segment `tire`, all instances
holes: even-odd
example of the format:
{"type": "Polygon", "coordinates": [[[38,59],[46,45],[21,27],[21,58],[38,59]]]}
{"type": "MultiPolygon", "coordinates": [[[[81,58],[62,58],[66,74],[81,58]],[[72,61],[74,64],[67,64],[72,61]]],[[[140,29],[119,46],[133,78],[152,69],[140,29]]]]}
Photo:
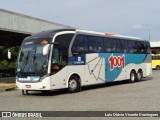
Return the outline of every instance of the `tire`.
{"type": "Polygon", "coordinates": [[[133,83],[136,81],[137,76],[135,72],[133,71],[131,71],[130,76],[130,82],[133,83]]]}
{"type": "Polygon", "coordinates": [[[22,91],[22,95],[25,95],[25,91],[23,89],[22,91]]]}
{"type": "Polygon", "coordinates": [[[138,82],[142,80],[143,75],[142,71],[138,71],[136,79],[137,83],[138,82]]]}
{"type": "Polygon", "coordinates": [[[22,95],[28,95],[28,90],[22,90],[22,95]]]}
{"type": "Polygon", "coordinates": [[[160,65],[156,66],[156,70],[160,70],[160,66],[158,66],[160,65]]]}
{"type": "Polygon", "coordinates": [[[80,91],[80,84],[79,80],[76,76],[72,76],[69,80],[68,85],[68,92],[70,93],[74,93],[80,91]]]}

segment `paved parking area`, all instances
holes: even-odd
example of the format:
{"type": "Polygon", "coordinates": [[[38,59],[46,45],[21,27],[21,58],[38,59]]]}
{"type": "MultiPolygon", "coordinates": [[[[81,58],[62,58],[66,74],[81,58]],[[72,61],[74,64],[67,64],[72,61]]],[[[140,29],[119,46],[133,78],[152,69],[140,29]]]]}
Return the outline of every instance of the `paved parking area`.
{"type": "MultiPolygon", "coordinates": [[[[72,94],[67,93],[65,90],[56,91],[51,93],[52,94],[45,94],[38,92],[31,92],[30,95],[23,96],[20,90],[13,91],[9,92],[4,92],[0,93],[0,110],[3,111],[160,111],[160,71],[154,70],[153,73],[153,77],[151,78],[147,78],[140,82],[133,83],[129,83],[125,81],[108,84],[88,87],[83,88],[81,92],[72,94]]],[[[139,118],[140,120],[145,118],[139,118]]],[[[111,118],[105,118],[108,119],[113,119],[111,118]]]]}

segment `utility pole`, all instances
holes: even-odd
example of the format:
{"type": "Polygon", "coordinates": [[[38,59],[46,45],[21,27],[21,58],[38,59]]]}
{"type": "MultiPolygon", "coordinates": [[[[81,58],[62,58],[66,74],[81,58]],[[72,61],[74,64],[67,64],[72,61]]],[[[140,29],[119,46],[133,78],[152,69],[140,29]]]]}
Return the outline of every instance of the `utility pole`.
{"type": "Polygon", "coordinates": [[[148,38],[150,42],[150,29],[148,29],[148,38]]]}

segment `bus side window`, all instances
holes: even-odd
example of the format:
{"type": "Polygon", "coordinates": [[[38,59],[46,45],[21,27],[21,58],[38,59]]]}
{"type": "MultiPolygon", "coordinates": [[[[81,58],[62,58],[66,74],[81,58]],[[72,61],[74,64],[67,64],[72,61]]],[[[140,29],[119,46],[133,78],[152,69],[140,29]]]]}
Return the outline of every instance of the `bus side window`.
{"type": "Polygon", "coordinates": [[[122,47],[121,43],[119,39],[117,39],[116,42],[116,51],[117,53],[121,53],[122,51],[122,47]]]}
{"type": "Polygon", "coordinates": [[[89,52],[94,53],[98,53],[103,51],[103,45],[102,44],[103,38],[99,37],[91,36],[88,37],[89,47],[89,52]]]}
{"type": "Polygon", "coordinates": [[[138,52],[139,53],[145,53],[145,49],[144,42],[142,41],[138,41],[138,46],[137,44],[138,52]]]}
{"type": "Polygon", "coordinates": [[[128,53],[128,47],[127,40],[122,39],[120,40],[122,47],[122,53],[128,53]]]}
{"type": "Polygon", "coordinates": [[[111,44],[112,52],[116,52],[116,39],[112,38],[111,40],[111,44]]]}
{"type": "Polygon", "coordinates": [[[104,51],[107,52],[111,52],[111,40],[107,38],[104,38],[104,43],[103,41],[104,47],[104,51]]]}
{"type": "Polygon", "coordinates": [[[137,41],[134,41],[130,40],[129,39],[128,44],[129,53],[137,53],[137,41]]]}
{"type": "Polygon", "coordinates": [[[60,57],[59,59],[60,54],[58,53],[60,53],[58,48],[55,48],[53,52],[52,59],[52,63],[59,63],[60,57]]]}
{"type": "Polygon", "coordinates": [[[85,53],[88,52],[88,48],[87,45],[88,47],[87,42],[87,37],[83,35],[77,35],[73,43],[71,51],[72,51],[72,55],[73,54],[85,53]]]}
{"type": "Polygon", "coordinates": [[[146,51],[143,51],[147,54],[150,54],[151,50],[150,51],[150,46],[149,42],[144,42],[144,48],[145,46],[144,50],[146,51]]]}
{"type": "Polygon", "coordinates": [[[60,35],[56,37],[55,42],[59,43],[56,45],[54,45],[54,50],[55,48],[54,52],[56,52],[54,54],[57,60],[58,60],[58,54],[59,56],[59,61],[57,61],[59,65],[60,64],[64,66],[68,64],[68,49],[71,41],[73,37],[73,34],[62,34],[64,35],[60,35]]]}

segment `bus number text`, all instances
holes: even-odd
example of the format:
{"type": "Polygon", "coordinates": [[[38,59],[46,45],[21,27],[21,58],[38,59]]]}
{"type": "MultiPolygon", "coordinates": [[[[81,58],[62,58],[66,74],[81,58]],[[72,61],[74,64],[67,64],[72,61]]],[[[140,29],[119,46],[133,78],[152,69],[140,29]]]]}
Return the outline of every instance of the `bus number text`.
{"type": "Polygon", "coordinates": [[[109,57],[108,61],[109,60],[110,65],[110,69],[111,71],[116,67],[120,67],[124,68],[124,64],[125,60],[124,54],[123,56],[117,56],[119,57],[113,56],[113,54],[109,57]]]}

